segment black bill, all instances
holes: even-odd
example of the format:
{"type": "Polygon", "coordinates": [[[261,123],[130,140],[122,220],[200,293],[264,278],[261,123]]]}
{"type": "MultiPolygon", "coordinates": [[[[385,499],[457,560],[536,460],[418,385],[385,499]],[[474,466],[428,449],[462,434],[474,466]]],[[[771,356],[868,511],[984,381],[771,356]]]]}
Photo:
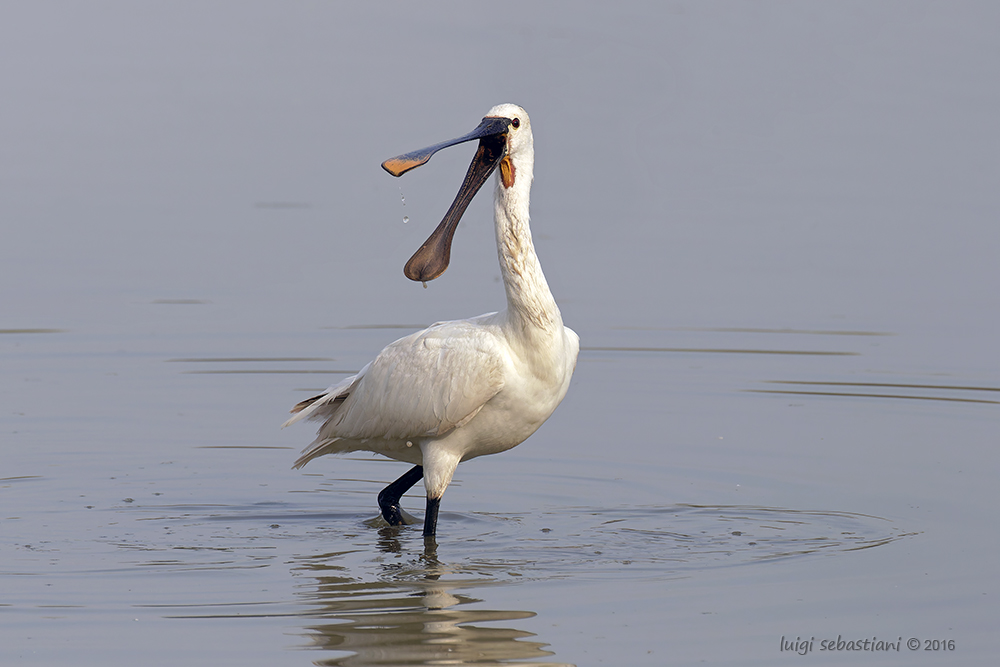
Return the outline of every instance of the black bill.
{"type": "Polygon", "coordinates": [[[470,202],[506,154],[506,134],[511,123],[510,119],[498,117],[486,117],[474,131],[459,138],[392,158],[382,163],[382,168],[396,177],[427,162],[434,153],[447,147],[476,139],[480,140],[479,146],[456,198],[439,225],[405,265],[404,274],[411,280],[425,282],[439,277],[449,266],[452,240],[460,220],[470,202]]]}

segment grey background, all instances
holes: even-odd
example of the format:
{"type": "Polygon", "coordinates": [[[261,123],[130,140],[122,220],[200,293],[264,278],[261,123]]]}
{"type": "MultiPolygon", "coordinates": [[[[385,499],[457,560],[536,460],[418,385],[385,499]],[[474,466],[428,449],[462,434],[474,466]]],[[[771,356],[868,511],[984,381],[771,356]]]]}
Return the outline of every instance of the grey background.
{"type": "MultiPolygon", "coordinates": [[[[517,649],[537,641],[554,661],[582,664],[774,664],[782,637],[954,638],[949,664],[988,664],[997,609],[996,466],[1000,131],[1000,10],[989,2],[536,3],[38,3],[7,3],[0,11],[0,445],[2,648],[5,663],[288,663],[332,660],[376,661],[383,644],[328,627],[358,622],[342,604],[353,589],[371,605],[405,608],[414,591],[454,613],[453,627],[512,627],[537,636],[499,644],[497,659],[542,659],[517,649]],[[401,266],[441,218],[457,189],[473,149],[455,147],[397,181],[378,168],[382,159],[469,131],[492,105],[510,100],[529,110],[537,146],[531,222],[542,263],[565,318],[585,346],[569,397],[549,423],[518,450],[462,467],[444,502],[440,588],[427,588],[419,541],[404,533],[395,556],[363,521],[374,514],[374,492],[400,468],[373,461],[320,460],[301,473],[287,470],[311,429],[277,430],[289,405],[360,367],[388,342],[416,326],[502,308],[488,197],[476,198],[458,231],[450,270],[426,290],[402,277],[401,266]],[[316,634],[346,642],[300,653],[316,634]],[[386,559],[406,562],[406,577],[386,573],[386,559]],[[460,613],[504,610],[493,622],[460,613]]],[[[422,633],[397,632],[399,655],[418,665],[435,617],[427,610],[422,633]]],[[[914,664],[906,648],[890,655],[838,654],[853,664],[914,664]]],[[[455,646],[475,649],[478,635],[454,630],[455,646]]]]}

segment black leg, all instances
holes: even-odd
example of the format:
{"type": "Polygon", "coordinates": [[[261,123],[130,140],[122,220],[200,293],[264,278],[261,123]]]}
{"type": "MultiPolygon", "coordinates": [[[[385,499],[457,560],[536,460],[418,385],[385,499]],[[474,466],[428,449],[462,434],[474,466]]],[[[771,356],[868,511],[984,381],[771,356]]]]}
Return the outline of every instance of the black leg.
{"type": "Polygon", "coordinates": [[[440,502],[440,498],[434,498],[427,496],[426,508],[423,531],[423,537],[434,537],[436,534],[436,528],[440,502]]]}
{"type": "Polygon", "coordinates": [[[378,496],[378,502],[383,518],[391,525],[397,526],[404,524],[399,503],[401,496],[423,477],[423,466],[416,465],[381,491],[378,496]]]}

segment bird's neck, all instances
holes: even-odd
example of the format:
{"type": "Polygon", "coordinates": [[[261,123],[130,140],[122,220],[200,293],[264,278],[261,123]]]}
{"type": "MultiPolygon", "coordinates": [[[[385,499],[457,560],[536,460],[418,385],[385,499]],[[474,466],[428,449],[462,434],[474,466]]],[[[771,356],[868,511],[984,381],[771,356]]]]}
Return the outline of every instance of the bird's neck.
{"type": "Polygon", "coordinates": [[[553,332],[562,326],[561,314],[550,291],[534,248],[529,223],[529,200],[532,173],[530,165],[518,166],[514,184],[508,188],[504,186],[501,178],[497,179],[495,199],[495,226],[499,262],[507,297],[507,318],[515,330],[527,335],[534,333],[553,332]]]}

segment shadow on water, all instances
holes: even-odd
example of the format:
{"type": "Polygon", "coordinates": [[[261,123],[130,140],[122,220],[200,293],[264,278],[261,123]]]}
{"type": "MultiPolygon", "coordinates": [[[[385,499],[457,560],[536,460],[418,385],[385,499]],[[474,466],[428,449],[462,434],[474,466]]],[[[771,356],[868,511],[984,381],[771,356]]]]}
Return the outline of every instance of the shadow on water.
{"type": "Polygon", "coordinates": [[[342,656],[315,662],[320,665],[426,664],[557,664],[549,662],[527,662],[552,656],[533,634],[517,628],[517,622],[535,616],[533,611],[497,609],[485,606],[489,588],[499,585],[531,585],[541,580],[636,576],[652,581],[692,577],[699,570],[814,555],[840,553],[885,545],[906,535],[885,519],[849,513],[800,511],[765,507],[683,505],[608,509],[566,508],[506,520],[500,517],[451,515],[448,519],[465,530],[440,550],[447,551],[447,563],[434,543],[420,543],[415,529],[380,527],[375,547],[358,563],[358,549],[297,558],[296,573],[313,579],[302,586],[301,598],[323,622],[307,625],[313,648],[346,653],[342,656]],[[546,521],[575,527],[569,531],[544,527],[546,521]]]}
{"type": "Polygon", "coordinates": [[[311,579],[300,586],[300,598],[311,610],[307,615],[322,621],[307,625],[312,648],[344,653],[336,657],[314,662],[319,665],[565,664],[539,661],[553,655],[535,635],[517,627],[517,622],[536,616],[533,611],[491,608],[486,601],[491,588],[500,585],[532,586],[544,580],[637,577],[652,581],[689,578],[704,569],[854,551],[882,546],[908,535],[883,518],[840,512],[801,511],[767,507],[678,505],[608,509],[566,508],[514,518],[454,514],[446,518],[462,531],[439,549],[434,541],[421,543],[416,528],[380,527],[373,546],[295,558],[294,571],[311,579]],[[547,522],[575,528],[566,531],[544,527],[547,522]]]}
{"type": "Polygon", "coordinates": [[[536,635],[512,626],[518,621],[536,616],[532,611],[484,609],[482,599],[471,594],[498,582],[484,577],[455,577],[462,573],[438,560],[436,542],[426,540],[421,552],[400,562],[393,562],[407,550],[399,538],[400,529],[384,527],[379,530],[378,551],[390,561],[380,562],[378,576],[368,581],[359,581],[348,573],[349,568],[335,564],[339,554],[327,554],[301,559],[297,571],[315,578],[308,592],[301,593],[302,600],[313,609],[310,616],[325,621],[306,626],[314,649],[344,653],[337,657],[316,661],[316,665],[345,665],[520,664],[540,666],[567,664],[538,660],[553,656],[544,643],[532,639],[536,635]]]}
{"type": "MultiPolygon", "coordinates": [[[[505,608],[490,601],[491,592],[514,586],[544,590],[554,582],[620,582],[625,579],[654,584],[698,577],[715,568],[747,567],[790,559],[831,556],[882,546],[911,535],[887,519],[845,512],[798,510],[772,507],[676,505],[605,508],[555,507],[509,516],[486,513],[442,513],[449,535],[439,544],[422,538],[419,526],[389,527],[361,516],[355,511],[320,512],[310,503],[271,502],[248,505],[132,505],[116,509],[117,514],[130,514],[145,528],[105,542],[126,556],[124,566],[169,575],[178,589],[178,600],[158,607],[167,617],[180,619],[295,618],[298,648],[325,652],[314,660],[315,665],[558,664],[545,641],[526,628],[537,628],[534,610],[505,608]],[[204,582],[205,570],[221,578],[242,578],[254,571],[253,581],[294,578],[293,599],[214,599],[203,592],[184,591],[185,583],[204,582]]],[[[574,594],[560,584],[568,605],[574,594]]]]}

